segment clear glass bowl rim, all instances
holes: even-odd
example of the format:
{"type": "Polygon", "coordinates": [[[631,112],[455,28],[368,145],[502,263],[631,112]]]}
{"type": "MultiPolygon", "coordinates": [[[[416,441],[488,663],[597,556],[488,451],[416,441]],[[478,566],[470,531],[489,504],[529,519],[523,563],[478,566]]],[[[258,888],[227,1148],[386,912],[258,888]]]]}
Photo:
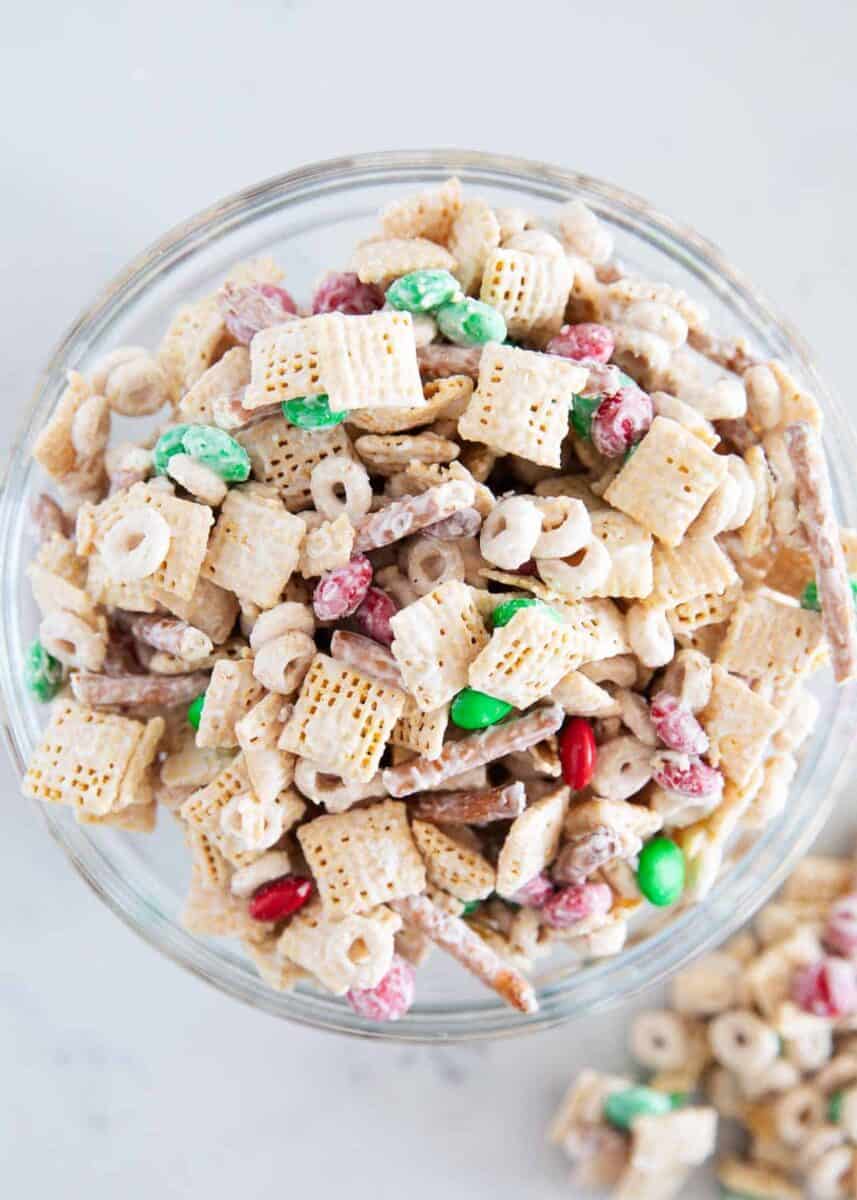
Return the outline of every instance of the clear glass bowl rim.
{"type": "MultiPolygon", "coordinates": [[[[853,749],[840,699],[826,738],[817,737],[806,758],[804,791],[750,851],[719,880],[711,895],[638,945],[540,989],[540,1012],[525,1018],[490,997],[464,1006],[446,1005],[417,1006],[400,1024],[377,1026],[358,1017],[342,1001],[310,991],[280,994],[268,988],[234,956],[183,931],[128,884],[97,845],[53,817],[50,807],[35,803],[51,834],[83,878],[116,915],[154,948],[227,994],[267,1013],[318,1028],[394,1041],[456,1041],[512,1036],[548,1028],[621,1002],[663,978],[733,932],[771,895],[819,832],[852,765],[853,749]],[[814,805],[808,792],[821,782],[825,793],[814,805]]],[[[683,265],[723,301],[748,330],[794,367],[818,396],[837,434],[825,439],[842,520],[857,523],[857,494],[847,467],[857,460],[857,440],[843,407],[821,380],[806,343],[704,237],[660,213],[636,195],[587,175],[520,158],[454,149],[430,149],[361,154],[306,165],[234,194],[174,227],[133,261],[105,287],[59,343],[41,373],[11,449],[0,504],[0,555],[5,563],[19,524],[30,476],[27,447],[44,418],[49,393],[68,368],[82,362],[90,346],[148,284],[205,243],[270,210],[323,194],[376,182],[421,185],[453,173],[470,183],[500,184],[537,197],[560,200],[576,195],[615,224],[632,231],[683,265]]],[[[5,571],[0,599],[0,684],[5,704],[3,733],[13,765],[20,778],[33,738],[20,718],[21,652],[15,582],[5,571]]]]}

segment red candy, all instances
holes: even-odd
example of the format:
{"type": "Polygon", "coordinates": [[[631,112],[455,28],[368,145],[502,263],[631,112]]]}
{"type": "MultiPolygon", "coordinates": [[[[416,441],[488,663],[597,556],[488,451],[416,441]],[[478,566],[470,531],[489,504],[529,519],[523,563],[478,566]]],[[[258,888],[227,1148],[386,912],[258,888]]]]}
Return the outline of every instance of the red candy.
{"type": "Polygon", "coordinates": [[[688,755],[701,755],[709,748],[709,740],[705,732],[691,711],[669,692],[659,691],[651,701],[649,713],[658,737],[669,749],[688,755]]]}
{"type": "Polygon", "coordinates": [[[605,326],[595,323],[582,323],[563,326],[555,337],[551,339],[546,348],[547,353],[562,356],[577,361],[590,360],[600,363],[607,363],[612,356],[615,344],[612,332],[605,326]]]}
{"type": "Polygon", "coordinates": [[[554,895],[555,889],[545,872],[541,872],[530,880],[508,898],[514,903],[526,907],[540,909],[554,895]]]}
{"type": "Polygon", "coordinates": [[[857,954],[857,895],[851,894],[840,899],[830,909],[823,937],[824,943],[832,950],[846,956],[857,954]]]}
{"type": "Polygon", "coordinates": [[[391,596],[377,587],[370,587],[359,607],[353,615],[354,624],[361,633],[386,646],[391,646],[394,636],[390,624],[390,620],[398,610],[398,606],[391,596]]]}
{"type": "Polygon", "coordinates": [[[543,922],[557,929],[569,928],[588,917],[606,914],[612,908],[613,896],[611,888],[605,883],[586,882],[582,884],[568,886],[556,892],[544,905],[541,910],[543,922]]]}
{"type": "Polygon", "coordinates": [[[394,955],[391,967],[387,973],[375,987],[363,989],[351,988],[346,995],[346,999],[351,1008],[360,1016],[368,1020],[377,1021],[396,1021],[407,1013],[413,1003],[415,992],[415,973],[413,968],[405,959],[398,955],[394,955]]]}
{"type": "Polygon", "coordinates": [[[842,958],[828,957],[810,965],[798,968],[792,978],[791,996],[795,1003],[806,1012],[823,1017],[837,1018],[857,1012],[857,974],[854,964],[842,958]]]}
{"type": "Polygon", "coordinates": [[[593,729],[589,722],[581,717],[572,717],[565,725],[559,737],[559,752],[564,782],[574,790],[581,790],[589,784],[594,773],[597,756],[596,744],[593,729]]]}
{"type": "Polygon", "coordinates": [[[629,386],[603,398],[592,419],[591,428],[591,438],[594,446],[603,455],[610,458],[620,457],[648,431],[653,419],[653,407],[650,397],[636,386],[629,386]]]}
{"type": "Polygon", "coordinates": [[[347,565],[336,569],[324,575],[319,581],[313,594],[313,606],[315,614],[321,621],[334,621],[349,616],[355,612],[364,600],[372,580],[373,573],[370,561],[363,555],[355,555],[347,565]]]}
{"type": "Polygon", "coordinates": [[[538,572],[536,561],[534,559],[530,559],[516,567],[513,573],[528,576],[537,576],[538,572]]]}
{"type": "Polygon", "coordinates": [[[479,512],[473,508],[464,508],[453,513],[448,517],[424,528],[422,534],[442,541],[455,540],[465,537],[472,537],[479,533],[482,523],[482,518],[479,512]]]}
{"type": "Polygon", "coordinates": [[[279,921],[295,913],[307,903],[313,891],[312,880],[289,875],[264,883],[253,895],[249,903],[249,915],[255,920],[267,922],[279,921]]]}
{"type": "Polygon", "coordinates": [[[325,278],[316,290],[312,299],[312,313],[317,314],[337,311],[349,315],[367,315],[383,307],[385,300],[383,292],[376,285],[363,283],[355,273],[332,273],[325,278]]]}
{"type": "Polygon", "coordinates": [[[723,788],[723,777],[721,772],[696,757],[671,751],[655,753],[652,760],[653,776],[656,783],[663,788],[691,798],[707,798],[723,788]]]}
{"type": "Polygon", "coordinates": [[[289,316],[297,314],[297,307],[291,295],[284,289],[272,284],[255,283],[242,287],[227,284],[221,289],[218,299],[227,330],[239,344],[248,345],[256,333],[263,329],[280,324],[289,316]]]}

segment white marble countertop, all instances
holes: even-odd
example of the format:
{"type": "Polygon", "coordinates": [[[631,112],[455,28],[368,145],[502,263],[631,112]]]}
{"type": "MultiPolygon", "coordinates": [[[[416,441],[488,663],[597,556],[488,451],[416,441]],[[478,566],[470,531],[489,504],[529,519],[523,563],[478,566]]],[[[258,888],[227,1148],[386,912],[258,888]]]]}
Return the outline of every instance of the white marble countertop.
{"type": "MultiPolygon", "coordinates": [[[[66,4],[46,0],[7,12],[0,61],[0,160],[4,166],[3,390],[10,426],[50,348],[96,289],[165,228],[224,194],[300,163],[349,151],[424,145],[474,146],[563,163],[623,184],[709,235],[803,329],[833,385],[851,386],[857,239],[853,214],[857,112],[853,66],[857,11],[852,4],[621,2],[584,6],[546,0],[471,6],[443,0],[416,9],[392,2],[273,0],[66,4]]],[[[569,1196],[563,1162],[543,1146],[544,1125],[569,1076],[587,1060],[618,1068],[625,1011],[533,1038],[472,1048],[398,1049],[340,1039],[282,1025],[238,1006],[157,956],[108,914],[53,847],[3,762],[0,1001],[0,1164],[8,1196],[86,1195],[89,1200],[270,1195],[275,1189],[369,1200],[489,1195],[496,1200],[569,1196]]],[[[839,846],[857,824],[842,813],[824,839],[839,846]]]]}

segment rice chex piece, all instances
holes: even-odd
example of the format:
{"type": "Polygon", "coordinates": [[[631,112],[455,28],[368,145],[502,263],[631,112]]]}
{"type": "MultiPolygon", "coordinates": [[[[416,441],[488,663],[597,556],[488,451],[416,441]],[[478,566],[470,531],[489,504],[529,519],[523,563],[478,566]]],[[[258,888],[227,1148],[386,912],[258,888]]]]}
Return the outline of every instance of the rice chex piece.
{"type": "Polygon", "coordinates": [[[215,843],[220,846],[220,813],[235,796],[251,791],[251,785],[244,754],[240,753],[225,764],[210,782],[195,790],[183,803],[180,810],[182,818],[192,827],[204,830],[215,843]]]}
{"type": "Polygon", "coordinates": [[[289,511],[298,512],[312,506],[310,482],[313,469],[321,462],[332,456],[354,457],[349,437],[342,425],[327,428],[304,430],[289,424],[280,414],[267,418],[236,434],[237,438],[248,452],[254,478],[276,488],[289,511]]]}
{"type": "Polygon", "coordinates": [[[289,512],[272,489],[263,489],[259,484],[231,489],[220,511],[209,545],[202,571],[205,578],[236,595],[240,601],[255,604],[264,609],[277,604],[285,587],[298,564],[305,528],[303,521],[289,512]]]}
{"type": "Polygon", "coordinates": [[[701,596],[719,596],[740,581],[731,561],[713,537],[688,538],[675,549],[658,542],[653,549],[653,587],[645,599],[646,605],[672,608],[701,596]]]}
{"type": "Polygon", "coordinates": [[[215,663],[205,695],[205,700],[196,737],[197,745],[202,748],[234,748],[240,743],[234,726],[254,707],[264,694],[264,688],[254,677],[252,660],[233,661],[222,659],[215,663]]]}
{"type": "Polygon", "coordinates": [[[422,238],[388,238],[367,242],[356,248],[351,256],[350,269],[357,273],[362,283],[376,283],[384,286],[392,280],[418,270],[433,269],[454,270],[456,265],[454,258],[447,250],[433,242],[422,238]]]}
{"type": "Polygon", "coordinates": [[[209,836],[199,827],[188,825],[185,829],[185,841],[191,853],[193,870],[199,873],[203,880],[214,889],[227,889],[233,870],[209,836]]]}
{"type": "Polygon", "coordinates": [[[396,613],[390,622],[394,637],[391,650],[399,665],[407,689],[424,712],[431,712],[445,704],[468,683],[468,667],[488,642],[489,637],[469,586],[451,579],[396,613]]]}
{"type": "Polygon", "coordinates": [[[486,264],[494,251],[498,248],[501,238],[500,224],[493,210],[487,203],[479,199],[472,199],[463,204],[452,225],[449,240],[449,248],[457,262],[455,274],[465,294],[474,295],[479,290],[486,264]]]}
{"type": "Polygon", "coordinates": [[[405,804],[399,801],[385,800],[367,807],[338,814],[327,814],[305,824],[298,830],[297,837],[317,885],[324,912],[330,916],[339,919],[355,913],[366,913],[379,904],[422,892],[426,883],[426,869],[411,833],[405,804]]]}
{"type": "Polygon", "coordinates": [[[157,610],[158,602],[155,592],[150,580],[145,578],[141,580],[118,580],[111,577],[100,554],[93,551],[88,560],[86,589],[90,597],[95,603],[110,607],[116,607],[130,612],[153,613],[157,610]]]}
{"type": "Polygon", "coordinates": [[[574,281],[574,268],[565,256],[550,257],[502,247],[490,254],[484,268],[480,293],[481,300],[493,306],[503,315],[510,337],[545,342],[558,332],[563,323],[570,292],[574,281]]]}
{"type": "Polygon", "coordinates": [[[736,677],[716,663],[713,668],[713,680],[711,696],[705,708],[697,716],[710,740],[709,758],[712,765],[719,766],[726,776],[740,786],[745,785],[762,759],[771,736],[778,729],[782,719],[780,712],[736,677]]]}
{"type": "Polygon", "coordinates": [[[482,351],[477,387],[458,425],[460,437],[483,443],[502,453],[512,453],[543,466],[559,467],[561,463],[561,445],[568,432],[569,408],[574,394],[584,387],[587,376],[586,368],[556,356],[490,343],[482,351]]]}
{"type": "Polygon", "coordinates": [[[650,594],[653,583],[653,545],[651,533],[622,512],[607,509],[591,513],[592,537],[600,540],[610,555],[611,569],[604,583],[592,594],[599,597],[645,598],[650,594]]]}
{"type": "Polygon", "coordinates": [[[295,756],[277,747],[285,723],[281,717],[283,706],[283,698],[275,693],[269,693],[249,710],[245,715],[235,722],[235,736],[244,756],[253,790],[260,801],[264,803],[270,802],[293,781],[295,756]]]}
{"type": "Polygon", "coordinates": [[[758,591],[742,597],[733,613],[724,639],[717,656],[717,661],[723,667],[749,679],[770,676],[800,678],[817,668],[827,652],[822,615],[758,591]]]}
{"type": "Polygon", "coordinates": [[[469,667],[469,686],[522,710],[548,694],[578,660],[581,644],[572,625],[556,621],[539,606],[520,609],[507,624],[494,631],[489,642],[469,667]]]}
{"type": "Polygon", "coordinates": [[[363,316],[347,316],[337,313],[329,314],[323,337],[322,366],[323,379],[331,410],[340,411],[367,407],[380,408],[424,405],[424,398],[417,360],[412,318],[410,312],[382,311],[363,316]]]}
{"type": "Polygon", "coordinates": [[[239,603],[234,595],[200,575],[190,598],[181,598],[170,592],[154,588],[154,598],[176,616],[205,633],[217,647],[226,643],[234,627],[239,611],[239,603]]]}
{"type": "Polygon", "coordinates": [[[577,636],[579,657],[574,666],[626,653],[631,650],[626,631],[624,615],[613,601],[605,598],[564,601],[558,598],[552,598],[548,601],[559,611],[566,623],[572,626],[577,636]]]}
{"type": "Polygon", "coordinates": [[[425,861],[427,877],[435,886],[465,902],[469,902],[486,898],[494,889],[496,881],[495,870],[489,861],[481,854],[458,841],[432,823],[416,819],[412,825],[412,833],[417,846],[425,861]]]}
{"type": "Polygon", "coordinates": [[[342,996],[352,987],[367,988],[376,986],[391,968],[395,946],[395,935],[402,926],[402,919],[385,905],[368,912],[343,916],[329,914],[317,899],[313,899],[292,917],[278,941],[278,954],[288,961],[305,969],[333,994],[342,996]]]}
{"type": "Polygon", "coordinates": [[[228,343],[227,331],[215,296],[209,296],[178,309],[158,349],[157,359],[167,376],[171,396],[174,403],[200,379],[216,360],[228,343]]]}
{"type": "Polygon", "coordinates": [[[541,872],[553,859],[557,850],[571,795],[569,787],[562,786],[555,789],[541,799],[529,805],[513,823],[506,837],[498,859],[496,889],[501,896],[510,897],[520,888],[541,872]]]}
{"type": "Polygon", "coordinates": [[[452,176],[435,190],[407,197],[386,207],[381,214],[381,227],[385,237],[402,238],[425,238],[438,243],[445,243],[449,238],[452,225],[462,208],[460,180],[452,176]]]}
{"type": "Polygon", "coordinates": [[[742,593],[741,583],[736,583],[721,594],[705,593],[680,603],[671,611],[667,613],[667,618],[674,635],[678,637],[690,634],[698,629],[728,621],[742,593]]]}
{"type": "Polygon", "coordinates": [[[633,518],[667,545],[677,546],[709,497],[722,481],[728,470],[725,458],[714,453],[689,431],[675,421],[658,416],[631,456],[605,492],[604,499],[633,518]]]}
{"type": "Polygon", "coordinates": [[[368,783],[377,771],[384,749],[394,726],[404,708],[406,697],[404,693],[333,659],[327,655],[320,653],[315,656],[305,677],[292,713],[280,740],[280,748],[311,760],[323,770],[359,782],[368,783]]]}
{"type": "Polygon", "coordinates": [[[251,366],[251,380],[244,393],[243,406],[246,411],[297,398],[325,393],[322,363],[322,346],[329,315],[324,315],[294,320],[259,331],[253,338],[250,346],[251,366]]]}
{"type": "Polygon", "coordinates": [[[96,711],[66,698],[56,700],[41,743],[32,756],[22,785],[26,795],[49,802],[69,804],[89,815],[102,816],[128,807],[138,799],[142,804],[148,800],[146,794],[134,795],[145,790],[148,767],[153,759],[164,725],[162,718],[154,718],[147,724],[121,716],[96,711]],[[130,785],[125,788],[125,780],[130,774],[130,785]]]}
{"type": "Polygon", "coordinates": [[[389,741],[393,745],[405,747],[430,760],[438,757],[442,749],[449,718],[449,704],[445,704],[430,712],[424,712],[410,699],[402,715],[394,727],[389,741]]]}

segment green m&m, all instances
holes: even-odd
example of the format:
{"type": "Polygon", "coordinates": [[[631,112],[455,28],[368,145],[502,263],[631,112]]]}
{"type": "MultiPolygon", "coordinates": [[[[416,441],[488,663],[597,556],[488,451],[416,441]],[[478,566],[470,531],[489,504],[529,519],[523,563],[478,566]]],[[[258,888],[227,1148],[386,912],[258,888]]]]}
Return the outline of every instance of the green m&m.
{"type": "Polygon", "coordinates": [[[450,718],[455,725],[466,730],[476,730],[486,728],[502,720],[514,707],[506,702],[470,688],[464,688],[453,700],[450,711],[450,718]]]}
{"type": "Polygon", "coordinates": [[[497,310],[481,301],[468,298],[441,306],[435,313],[438,328],[442,335],[455,344],[465,346],[481,345],[491,341],[502,343],[506,336],[506,326],[504,318],[497,310]]]}
{"type": "Polygon", "coordinates": [[[628,1129],[635,1118],[642,1116],[662,1116],[670,1112],[674,1107],[670,1096],[666,1093],[642,1086],[638,1086],[611,1093],[605,1098],[603,1111],[605,1119],[614,1126],[621,1129],[628,1129]]]}
{"type": "Polygon", "coordinates": [[[653,904],[659,907],[665,907],[674,904],[681,896],[685,885],[686,867],[684,855],[678,844],[671,839],[663,836],[652,839],[640,851],[637,873],[637,881],[642,894],[653,904]]]}
{"type": "Polygon", "coordinates": [[[213,471],[226,482],[243,482],[249,478],[251,467],[250,458],[244,447],[226,432],[214,426],[192,425],[186,431],[182,439],[184,452],[213,471]]]}
{"type": "MultiPolygon", "coordinates": [[[[818,612],[821,612],[821,604],[819,599],[817,582],[813,580],[806,585],[800,597],[800,604],[802,608],[818,612]]],[[[857,579],[853,578],[849,580],[852,596],[852,602],[857,610],[857,579]]]]}
{"type": "Polygon", "coordinates": [[[561,618],[554,608],[542,601],[533,597],[525,597],[521,596],[505,601],[498,605],[493,611],[490,618],[490,623],[493,629],[502,627],[509,623],[519,610],[530,607],[539,607],[543,609],[546,615],[558,623],[562,622],[561,618]]]}
{"type": "Polygon", "coordinates": [[[25,660],[25,680],[28,690],[42,702],[51,701],[61,686],[63,677],[62,664],[45,650],[41,643],[36,639],[28,648],[25,660]]]}
{"type": "Polygon", "coordinates": [[[428,269],[414,271],[395,280],[386,291],[386,301],[395,309],[417,313],[430,312],[448,303],[461,294],[460,284],[450,272],[440,269],[428,269]]]}
{"type": "Polygon", "coordinates": [[[593,416],[602,401],[602,396],[592,396],[574,395],[571,408],[571,425],[577,435],[585,440],[589,440],[591,436],[591,425],[593,416]]]}
{"type": "Polygon", "coordinates": [[[330,410],[328,397],[325,393],[316,396],[300,397],[282,402],[282,412],[287,421],[301,429],[327,428],[342,423],[347,418],[347,412],[334,412],[330,410]]]}
{"type": "Polygon", "coordinates": [[[193,729],[198,731],[205,700],[205,693],[202,693],[193,700],[190,704],[187,711],[187,720],[193,729]]]}

